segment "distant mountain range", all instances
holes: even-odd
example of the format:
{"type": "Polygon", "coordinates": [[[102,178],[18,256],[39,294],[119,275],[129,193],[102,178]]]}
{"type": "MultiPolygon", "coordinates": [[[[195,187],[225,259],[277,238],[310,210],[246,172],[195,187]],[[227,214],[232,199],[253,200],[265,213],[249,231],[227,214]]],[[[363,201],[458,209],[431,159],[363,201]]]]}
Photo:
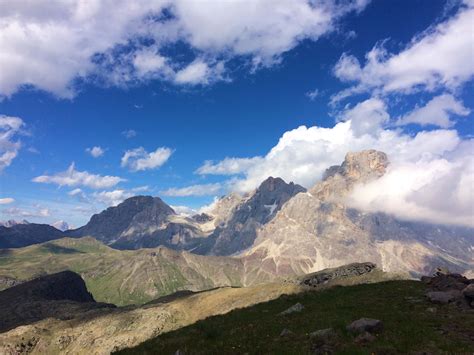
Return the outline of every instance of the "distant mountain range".
{"type": "Polygon", "coordinates": [[[389,163],[386,154],[371,150],[356,153],[348,153],[342,165],[328,168],[322,181],[307,191],[301,186],[271,177],[264,181],[255,191],[242,196],[234,193],[219,199],[208,213],[188,217],[180,215],[158,197],[142,196],[133,197],[92,217],[86,225],[78,229],[62,232],[50,226],[30,224],[0,227],[0,248],[13,248],[60,238],[64,236],[79,237],[90,236],[116,249],[129,249],[152,248],[159,246],[205,255],[232,256],[239,259],[245,265],[246,277],[245,284],[292,275],[309,273],[325,268],[361,261],[372,261],[387,271],[407,273],[416,275],[429,273],[434,267],[442,265],[461,272],[474,270],[474,229],[469,228],[403,221],[382,213],[368,213],[345,206],[345,198],[357,184],[363,184],[383,176],[389,163]]]}

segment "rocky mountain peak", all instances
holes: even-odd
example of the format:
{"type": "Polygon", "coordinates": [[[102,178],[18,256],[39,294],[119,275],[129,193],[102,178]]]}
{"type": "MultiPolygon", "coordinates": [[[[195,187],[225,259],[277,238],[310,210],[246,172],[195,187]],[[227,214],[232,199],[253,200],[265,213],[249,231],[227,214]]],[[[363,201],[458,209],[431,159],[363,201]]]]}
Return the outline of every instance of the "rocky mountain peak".
{"type": "Polygon", "coordinates": [[[365,151],[347,153],[343,163],[339,165],[332,166],[325,171],[322,181],[314,186],[309,192],[315,196],[323,200],[342,197],[357,183],[365,183],[378,178],[384,175],[389,164],[388,156],[382,152],[374,150],[363,150],[365,151]]]}
{"type": "Polygon", "coordinates": [[[380,177],[384,174],[389,163],[387,155],[382,152],[374,150],[363,150],[365,151],[347,153],[344,161],[341,166],[344,176],[354,180],[363,180],[380,177]]]}

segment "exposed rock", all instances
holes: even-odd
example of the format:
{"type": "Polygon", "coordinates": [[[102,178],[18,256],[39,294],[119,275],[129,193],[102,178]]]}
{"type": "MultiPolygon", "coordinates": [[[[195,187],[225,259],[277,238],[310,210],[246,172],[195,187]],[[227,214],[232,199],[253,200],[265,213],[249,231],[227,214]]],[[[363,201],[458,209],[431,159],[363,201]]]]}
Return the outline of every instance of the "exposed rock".
{"type": "Polygon", "coordinates": [[[21,283],[23,282],[13,277],[6,276],[0,275],[0,290],[1,290],[12,287],[21,283]]]}
{"type": "Polygon", "coordinates": [[[191,218],[197,222],[200,223],[204,223],[212,221],[215,218],[205,213],[201,213],[199,214],[193,215],[191,218]]]}
{"type": "Polygon", "coordinates": [[[279,314],[282,315],[286,315],[294,313],[298,313],[302,311],[304,308],[304,306],[300,303],[296,303],[296,304],[290,307],[284,311],[279,314]]]}
{"type": "Polygon", "coordinates": [[[333,328],[328,328],[324,329],[321,329],[313,332],[309,334],[310,338],[313,339],[319,339],[324,341],[328,341],[337,336],[337,334],[333,328]]]}
{"type": "Polygon", "coordinates": [[[376,340],[376,337],[370,333],[368,332],[364,332],[360,334],[354,339],[354,342],[362,345],[370,343],[376,340]]]}
{"type": "Polygon", "coordinates": [[[427,293],[426,295],[429,300],[433,303],[441,304],[445,304],[453,302],[460,298],[461,294],[461,292],[457,290],[451,290],[449,291],[432,291],[427,293]]]}
{"type": "Polygon", "coordinates": [[[368,263],[355,263],[334,268],[329,269],[325,269],[311,274],[306,275],[301,279],[300,283],[306,285],[311,286],[315,286],[326,283],[330,280],[362,275],[368,273],[372,271],[376,268],[375,264],[367,262],[368,263]]]}
{"type": "Polygon", "coordinates": [[[462,293],[464,296],[465,297],[472,301],[473,299],[474,301],[474,284],[469,284],[469,285],[465,287],[462,291],[462,293]]]}
{"type": "Polygon", "coordinates": [[[292,336],[294,333],[290,330],[285,328],[285,330],[284,328],[280,334],[280,337],[285,337],[292,336]]]}
{"type": "Polygon", "coordinates": [[[474,245],[474,230],[470,228],[437,225],[419,222],[398,220],[392,216],[382,213],[368,213],[347,206],[347,198],[357,184],[363,184],[377,179],[385,173],[389,163],[385,154],[371,150],[348,154],[344,162],[338,167],[332,167],[326,174],[324,180],[318,183],[306,193],[296,194],[283,205],[277,215],[258,229],[255,241],[251,247],[242,253],[247,269],[254,273],[247,278],[251,280],[270,280],[277,276],[282,278],[311,273],[324,269],[357,262],[363,260],[376,264],[385,271],[404,275],[411,277],[431,273],[435,266],[446,266],[458,273],[474,269],[471,246],[474,245]]]}
{"type": "Polygon", "coordinates": [[[375,319],[366,318],[362,318],[352,322],[351,324],[347,326],[347,330],[350,332],[355,333],[362,333],[366,332],[373,333],[377,333],[383,330],[383,325],[382,321],[375,319]]]}
{"type": "Polygon", "coordinates": [[[236,206],[235,206],[229,219],[220,226],[218,226],[211,237],[215,239],[215,243],[210,251],[211,254],[218,255],[230,255],[251,247],[255,240],[258,228],[270,221],[287,201],[298,193],[306,191],[302,186],[292,183],[287,183],[280,178],[269,177],[252,193],[244,200],[236,206]]]}

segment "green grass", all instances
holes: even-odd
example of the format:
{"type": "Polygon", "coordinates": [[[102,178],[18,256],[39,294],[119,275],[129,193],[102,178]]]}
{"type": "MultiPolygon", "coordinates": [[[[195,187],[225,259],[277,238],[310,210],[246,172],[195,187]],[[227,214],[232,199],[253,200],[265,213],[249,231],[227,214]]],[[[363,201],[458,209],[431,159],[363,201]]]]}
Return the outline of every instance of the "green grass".
{"type": "Polygon", "coordinates": [[[333,349],[339,354],[384,354],[417,352],[440,353],[474,353],[474,313],[460,310],[454,306],[434,306],[424,299],[425,287],[422,283],[414,281],[388,281],[379,283],[332,288],[317,292],[309,292],[288,296],[283,296],[276,300],[261,304],[245,309],[235,310],[225,315],[212,317],[176,331],[170,332],[148,341],[132,349],[123,350],[120,354],[173,354],[179,349],[188,354],[267,354],[309,354],[312,342],[308,334],[316,330],[331,327],[339,334],[333,349]],[[353,336],[346,331],[346,325],[361,317],[368,317],[382,320],[385,328],[373,343],[364,346],[355,344],[353,336]],[[298,302],[305,306],[303,312],[285,316],[277,314],[298,302]],[[287,338],[278,336],[284,328],[290,329],[295,334],[287,338]],[[435,313],[428,311],[429,306],[437,309],[435,313]]]}

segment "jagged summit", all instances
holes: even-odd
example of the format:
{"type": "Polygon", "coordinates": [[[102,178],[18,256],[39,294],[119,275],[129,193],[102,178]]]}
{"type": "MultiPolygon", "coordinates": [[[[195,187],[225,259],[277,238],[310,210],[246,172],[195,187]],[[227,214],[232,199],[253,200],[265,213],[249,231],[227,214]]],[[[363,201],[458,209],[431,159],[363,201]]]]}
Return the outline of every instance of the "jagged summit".
{"type": "Polygon", "coordinates": [[[374,150],[366,150],[358,152],[350,152],[346,154],[344,161],[341,165],[332,166],[326,170],[323,176],[323,181],[338,174],[353,180],[364,180],[380,177],[384,174],[389,163],[387,155],[382,152],[374,150]]]}
{"type": "Polygon", "coordinates": [[[341,165],[332,166],[325,171],[322,181],[310,189],[310,193],[323,200],[339,199],[344,197],[348,192],[352,190],[353,186],[358,183],[366,183],[372,180],[379,178],[384,175],[389,164],[388,156],[382,152],[374,150],[365,150],[358,152],[351,152],[347,153],[344,160],[341,165]]]}
{"type": "Polygon", "coordinates": [[[244,250],[252,245],[256,237],[256,232],[259,227],[270,221],[287,201],[297,194],[306,191],[305,187],[292,183],[286,183],[282,178],[277,178],[269,177],[250,195],[233,209],[231,216],[224,225],[217,227],[212,236],[217,239],[210,253],[218,255],[229,255],[244,250]]]}

